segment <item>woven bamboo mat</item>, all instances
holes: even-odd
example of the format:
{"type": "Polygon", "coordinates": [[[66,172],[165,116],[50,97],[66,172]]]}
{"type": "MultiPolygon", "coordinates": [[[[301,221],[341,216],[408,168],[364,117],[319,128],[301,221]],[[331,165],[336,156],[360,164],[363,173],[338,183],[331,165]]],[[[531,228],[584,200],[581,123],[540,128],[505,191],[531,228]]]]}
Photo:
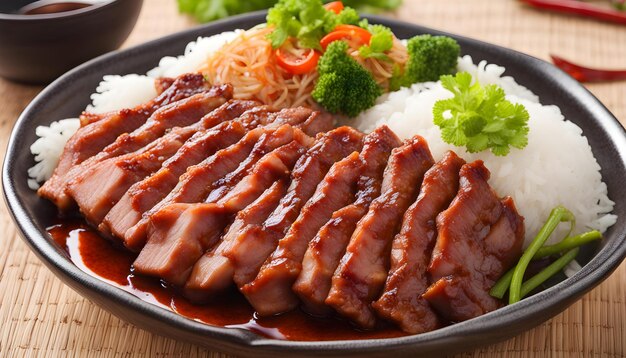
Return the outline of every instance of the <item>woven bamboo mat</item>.
{"type": "MultiPolygon", "coordinates": [[[[5,207],[0,206],[0,356],[191,356],[222,356],[202,348],[155,335],[137,328],[111,315],[75,293],[49,272],[18,237],[5,207]]],[[[521,6],[513,0],[405,0],[405,4],[394,16],[407,21],[479,39],[518,50],[546,60],[551,52],[593,66],[626,68],[626,27],[538,12],[521,6]]],[[[510,340],[467,353],[466,356],[487,357],[509,356],[514,357],[552,356],[557,357],[626,356],[626,263],[623,263],[611,277],[564,312],[551,320],[510,340]]],[[[139,22],[125,45],[130,46],[193,26],[193,21],[177,14],[174,0],[146,0],[139,22]]],[[[0,150],[4,153],[9,134],[17,116],[41,88],[15,84],[0,79],[0,150]]],[[[606,84],[594,84],[587,87],[626,125],[626,82],[606,84]]]]}

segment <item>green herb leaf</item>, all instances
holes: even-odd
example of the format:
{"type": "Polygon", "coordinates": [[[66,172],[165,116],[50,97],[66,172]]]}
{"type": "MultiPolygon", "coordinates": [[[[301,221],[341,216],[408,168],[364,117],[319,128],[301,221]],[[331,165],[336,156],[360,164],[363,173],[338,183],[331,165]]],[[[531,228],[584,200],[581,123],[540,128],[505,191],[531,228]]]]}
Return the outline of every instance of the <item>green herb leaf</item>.
{"type": "MultiPolygon", "coordinates": [[[[199,22],[206,22],[246,12],[267,9],[275,5],[279,1],[275,0],[177,0],[179,11],[193,15],[199,22]]],[[[382,10],[392,10],[396,8],[401,4],[401,0],[348,0],[343,2],[347,8],[352,7],[364,12],[379,12],[382,10]]],[[[340,23],[353,24],[358,23],[358,14],[357,19],[354,21],[340,23]]],[[[352,9],[355,13],[348,15],[351,16],[357,12],[352,9]]],[[[326,32],[333,30],[331,29],[326,32]]]]}
{"type": "Polygon", "coordinates": [[[472,83],[472,76],[466,72],[460,72],[455,76],[447,75],[441,76],[442,86],[454,94],[453,98],[437,101],[433,107],[434,124],[440,127],[442,138],[445,142],[458,146],[465,146],[469,152],[478,152],[490,149],[495,155],[504,156],[510,152],[510,147],[521,149],[527,145],[528,141],[527,137],[529,129],[527,124],[529,116],[524,106],[520,104],[514,104],[506,100],[504,90],[496,85],[481,86],[478,82],[472,83]]]}
{"type": "Polygon", "coordinates": [[[390,61],[389,57],[385,53],[393,47],[393,41],[394,35],[390,29],[381,25],[369,25],[365,28],[372,34],[369,45],[365,45],[359,48],[360,56],[364,58],[375,58],[381,60],[390,61]]]}
{"type": "Polygon", "coordinates": [[[320,39],[338,25],[343,24],[357,24],[359,21],[359,16],[354,9],[347,7],[342,10],[339,14],[326,10],[320,0],[280,0],[276,5],[269,10],[267,17],[267,23],[275,27],[274,32],[268,36],[274,48],[280,47],[289,37],[295,37],[298,41],[299,47],[321,50],[320,39]]]}

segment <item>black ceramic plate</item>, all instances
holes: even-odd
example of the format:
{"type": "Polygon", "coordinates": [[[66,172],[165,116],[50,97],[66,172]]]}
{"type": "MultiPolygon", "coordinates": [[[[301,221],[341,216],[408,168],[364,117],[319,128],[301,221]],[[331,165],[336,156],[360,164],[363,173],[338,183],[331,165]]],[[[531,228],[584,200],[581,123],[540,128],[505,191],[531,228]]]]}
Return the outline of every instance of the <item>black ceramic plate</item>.
{"type": "MultiPolygon", "coordinates": [[[[616,201],[615,212],[619,217],[618,221],[607,233],[601,244],[585,250],[579,259],[586,266],[574,276],[521,302],[471,320],[424,334],[399,338],[354,341],[300,342],[273,340],[239,329],[214,327],[197,322],[151,304],[85,273],[75,266],[66,255],[46,234],[46,229],[56,215],[56,209],[49,203],[39,198],[26,184],[27,169],[34,164],[27,148],[35,141],[35,127],[59,119],[76,116],[89,103],[89,96],[105,74],[144,73],[156,65],[162,56],[182,54],[186,44],[196,38],[238,28],[249,28],[264,21],[264,13],[254,13],[218,22],[163,38],[134,48],[102,56],[75,69],[58,79],[33,100],[17,121],[10,140],[3,169],[3,181],[5,198],[22,235],[29,246],[57,276],[78,292],[124,320],[157,333],[223,351],[244,355],[370,355],[412,354],[437,355],[465,350],[506,339],[537,325],[562,311],[603,280],[620,264],[626,255],[626,202],[621,199],[626,191],[626,137],[624,129],[610,112],[591,94],[571,78],[548,63],[508,49],[453,35],[461,45],[463,54],[470,54],[475,61],[483,60],[505,66],[508,74],[540,96],[542,103],[558,105],[566,117],[580,126],[589,140],[599,164],[611,198],[616,201]]],[[[437,31],[414,25],[372,16],[371,21],[389,26],[401,39],[423,33],[442,34],[437,31]]]]}

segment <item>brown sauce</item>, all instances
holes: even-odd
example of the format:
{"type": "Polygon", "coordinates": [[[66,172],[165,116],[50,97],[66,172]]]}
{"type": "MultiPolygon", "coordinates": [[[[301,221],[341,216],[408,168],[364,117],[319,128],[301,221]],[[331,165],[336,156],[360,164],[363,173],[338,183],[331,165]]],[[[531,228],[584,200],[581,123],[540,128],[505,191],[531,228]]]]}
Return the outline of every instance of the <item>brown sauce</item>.
{"type": "Polygon", "coordinates": [[[181,315],[210,325],[245,329],[270,338],[303,341],[350,340],[398,337],[407,334],[389,324],[382,324],[372,331],[361,331],[356,329],[346,321],[336,318],[316,318],[300,310],[295,310],[278,316],[259,318],[243,296],[236,289],[205,305],[193,304],[183,297],[172,288],[153,278],[133,275],[132,264],[137,255],[119,247],[105,239],[81,220],[65,220],[47,230],[56,243],[66,250],[73,262],[82,270],[124,290],[142,299],[175,312],[181,315]]]}
{"type": "Polygon", "coordinates": [[[27,6],[26,10],[22,9],[21,13],[25,15],[34,15],[49,14],[58,13],[76,10],[88,7],[93,5],[93,4],[74,2],[54,2],[56,3],[43,4],[37,7],[27,6]]]}

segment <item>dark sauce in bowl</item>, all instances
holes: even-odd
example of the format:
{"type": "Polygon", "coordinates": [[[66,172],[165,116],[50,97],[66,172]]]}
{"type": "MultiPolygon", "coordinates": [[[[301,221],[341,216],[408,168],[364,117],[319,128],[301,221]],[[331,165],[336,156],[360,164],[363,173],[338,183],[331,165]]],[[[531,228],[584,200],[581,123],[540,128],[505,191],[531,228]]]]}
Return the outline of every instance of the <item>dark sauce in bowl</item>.
{"type": "Polygon", "coordinates": [[[137,255],[103,238],[82,220],[69,220],[65,219],[47,229],[54,241],[65,250],[74,264],[87,273],[157,306],[173,311],[188,318],[211,325],[232,328],[245,329],[269,338],[302,341],[351,340],[398,337],[407,334],[390,324],[382,322],[373,330],[364,331],[355,329],[349,322],[336,317],[314,317],[298,309],[284,314],[270,317],[259,317],[243,296],[235,289],[221,295],[214,300],[204,305],[194,304],[182,296],[176,289],[157,279],[133,274],[131,266],[137,255]]]}
{"type": "Polygon", "coordinates": [[[36,15],[57,13],[71,11],[80,9],[94,5],[92,4],[74,2],[58,2],[60,3],[43,4],[37,7],[30,7],[25,10],[19,11],[25,15],[36,15]]]}
{"type": "Polygon", "coordinates": [[[77,0],[73,1],[53,0],[39,0],[37,1],[31,1],[25,5],[20,6],[16,4],[18,6],[14,8],[15,14],[24,15],[45,15],[56,14],[78,10],[102,4],[112,0],[77,0]]]}

